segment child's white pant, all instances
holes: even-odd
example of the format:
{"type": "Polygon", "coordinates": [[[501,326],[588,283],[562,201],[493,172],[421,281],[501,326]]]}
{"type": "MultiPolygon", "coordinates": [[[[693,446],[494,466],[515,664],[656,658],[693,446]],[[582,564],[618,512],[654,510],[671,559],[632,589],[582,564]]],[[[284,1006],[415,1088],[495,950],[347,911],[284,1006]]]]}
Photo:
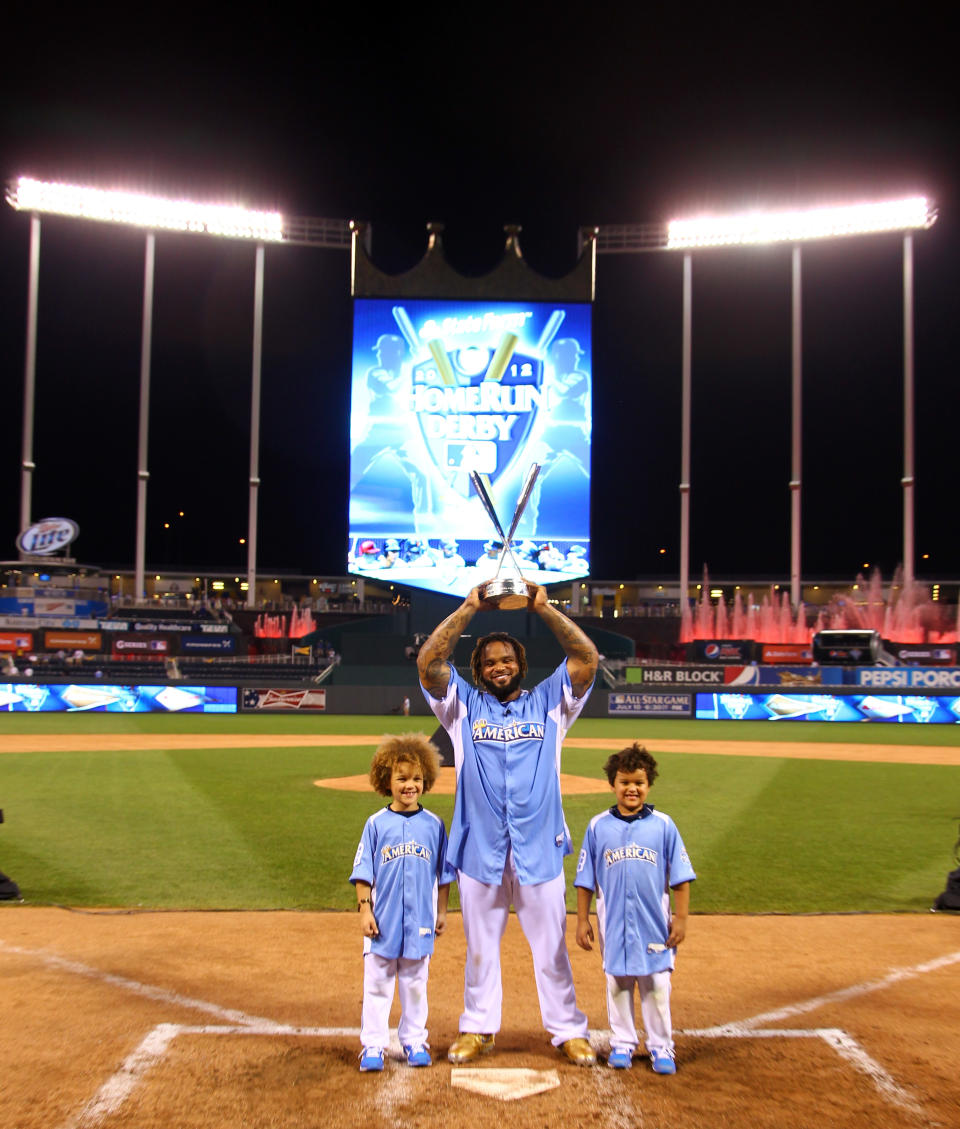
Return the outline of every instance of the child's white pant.
{"type": "Polygon", "coordinates": [[[543,884],[521,885],[516,876],[510,852],[500,885],[486,885],[460,872],[458,878],[463,923],[467,945],[465,974],[464,1011],[460,1020],[460,1031],[495,1034],[501,1029],[502,989],[500,947],[512,903],[531,951],[542,1020],[556,1046],[569,1039],[587,1036],[587,1018],[577,1007],[571,966],[565,938],[566,916],[563,874],[543,884]]]}
{"type": "Polygon", "coordinates": [[[626,1049],[633,1053],[638,1043],[638,1036],[635,1023],[634,986],[639,992],[642,1018],[646,1032],[646,1048],[648,1052],[665,1052],[672,1055],[674,1051],[670,1002],[672,975],[669,970],[648,975],[620,977],[606,974],[608,1017],[611,1031],[610,1048],[626,1049]]]}
{"type": "Polygon", "coordinates": [[[401,1014],[398,1026],[398,1037],[402,1045],[426,1044],[428,1034],[426,1026],[428,1011],[427,985],[430,957],[386,959],[371,952],[364,955],[364,989],[361,1028],[361,1042],[364,1047],[385,1048],[389,1045],[389,1018],[394,995],[395,984],[399,981],[399,994],[401,1014]]]}

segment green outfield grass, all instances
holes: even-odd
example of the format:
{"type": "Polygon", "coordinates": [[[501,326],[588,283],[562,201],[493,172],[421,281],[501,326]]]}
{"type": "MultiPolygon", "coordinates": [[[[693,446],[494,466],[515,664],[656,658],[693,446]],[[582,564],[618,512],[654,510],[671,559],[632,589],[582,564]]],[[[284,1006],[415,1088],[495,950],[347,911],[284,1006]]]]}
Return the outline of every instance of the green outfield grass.
{"type": "MultiPolygon", "coordinates": [[[[371,716],[318,714],[234,715],[160,714],[52,713],[30,714],[0,712],[0,738],[12,734],[114,733],[181,733],[370,734],[407,730],[432,732],[437,726],[433,716],[371,716]]],[[[622,737],[627,741],[650,738],[754,741],[767,744],[779,741],[802,742],[934,745],[960,745],[960,726],[869,723],[700,721],[677,719],[584,718],[577,722],[572,734],[582,737],[622,737]]]]}
{"type": "MultiPolygon", "coordinates": [[[[379,734],[410,729],[434,730],[433,717],[279,716],[24,715],[0,714],[0,736],[45,733],[183,733],[368,734],[370,746],[0,754],[0,803],[7,820],[0,828],[0,867],[18,881],[29,904],[130,907],[343,909],[354,904],[347,878],[364,819],[383,801],[373,794],[317,789],[314,779],[365,772],[379,734]]],[[[578,737],[644,738],[662,766],[650,800],[676,818],[699,876],[692,895],[694,912],[926,911],[945,883],[960,815],[960,768],[681,754],[657,751],[657,739],[782,741],[956,745],[960,736],[953,727],[607,720],[578,721],[564,756],[564,771],[601,778],[605,752],[572,747],[578,737]]],[[[564,804],[576,849],[589,818],[608,804],[605,794],[568,797],[564,804]]],[[[450,824],[453,797],[427,796],[427,804],[450,824]]]]}

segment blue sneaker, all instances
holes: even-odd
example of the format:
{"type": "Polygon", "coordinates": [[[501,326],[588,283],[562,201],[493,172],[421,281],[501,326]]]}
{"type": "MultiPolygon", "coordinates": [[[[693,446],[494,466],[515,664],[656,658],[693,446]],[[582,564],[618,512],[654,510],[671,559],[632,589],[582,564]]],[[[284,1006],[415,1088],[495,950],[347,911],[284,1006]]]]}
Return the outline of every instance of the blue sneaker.
{"type": "Polygon", "coordinates": [[[384,1052],[382,1048],[369,1047],[365,1047],[360,1057],[360,1072],[379,1072],[383,1070],[384,1066],[384,1052]]]}
{"type": "Polygon", "coordinates": [[[426,1067],[432,1064],[431,1056],[425,1046],[421,1044],[404,1045],[403,1049],[407,1057],[408,1064],[412,1067],[426,1067]]]}
{"type": "Polygon", "coordinates": [[[658,1074],[665,1075],[671,1075],[676,1073],[676,1065],[673,1055],[665,1051],[651,1051],[650,1055],[653,1071],[658,1074]]]}
{"type": "Polygon", "coordinates": [[[608,1066],[615,1069],[628,1069],[632,1067],[632,1054],[629,1050],[618,1048],[612,1048],[607,1059],[608,1066]]]}

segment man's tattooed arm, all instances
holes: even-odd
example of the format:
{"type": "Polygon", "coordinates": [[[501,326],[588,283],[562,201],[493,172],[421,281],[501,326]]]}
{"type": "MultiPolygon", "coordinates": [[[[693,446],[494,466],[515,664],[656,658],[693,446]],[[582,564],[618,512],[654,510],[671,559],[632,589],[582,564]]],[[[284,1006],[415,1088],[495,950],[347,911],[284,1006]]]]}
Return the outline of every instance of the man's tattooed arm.
{"type": "Polygon", "coordinates": [[[533,602],[533,608],[554,634],[567,656],[567,667],[574,695],[579,698],[587,691],[595,677],[599,660],[599,656],[595,645],[579,627],[549,602],[544,587],[539,587],[533,602]]]}
{"type": "Polygon", "coordinates": [[[477,590],[473,588],[461,606],[439,624],[421,647],[417,657],[418,672],[421,684],[434,698],[441,699],[446,693],[450,676],[448,660],[453,653],[455,645],[463,630],[482,606],[477,590]]]}

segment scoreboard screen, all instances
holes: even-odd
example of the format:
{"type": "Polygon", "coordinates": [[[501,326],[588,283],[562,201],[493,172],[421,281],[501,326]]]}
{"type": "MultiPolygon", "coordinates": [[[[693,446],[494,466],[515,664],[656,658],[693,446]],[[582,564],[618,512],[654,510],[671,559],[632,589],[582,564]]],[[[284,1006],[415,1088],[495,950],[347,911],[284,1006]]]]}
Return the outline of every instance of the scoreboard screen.
{"type": "Polygon", "coordinates": [[[461,596],[497,571],[501,544],[469,477],[472,470],[485,477],[503,529],[508,529],[530,465],[542,466],[513,539],[512,552],[523,575],[540,584],[568,581],[589,574],[591,406],[591,305],[492,301],[356,299],[354,306],[348,572],[461,596]]]}

